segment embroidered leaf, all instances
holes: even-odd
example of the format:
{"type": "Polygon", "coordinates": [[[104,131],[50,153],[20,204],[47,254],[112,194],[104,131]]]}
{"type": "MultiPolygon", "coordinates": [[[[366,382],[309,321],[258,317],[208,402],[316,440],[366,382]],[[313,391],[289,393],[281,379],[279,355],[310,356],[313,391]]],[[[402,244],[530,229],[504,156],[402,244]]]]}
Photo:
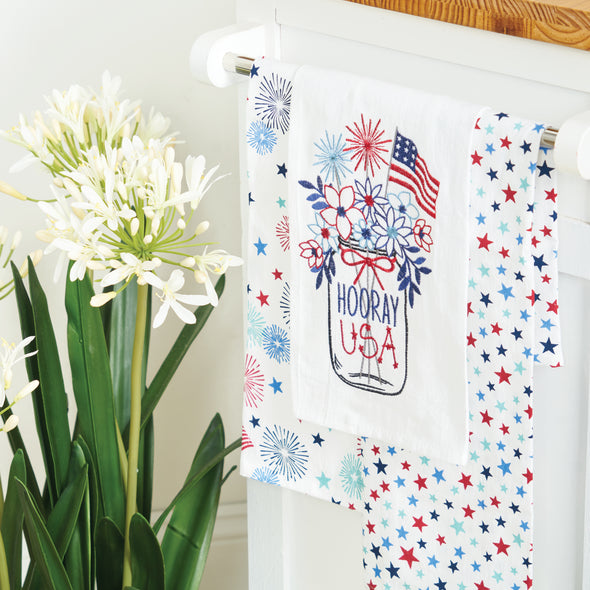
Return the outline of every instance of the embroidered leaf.
{"type": "Polygon", "coordinates": [[[405,277],[406,271],[406,263],[402,264],[398,273],[397,280],[400,281],[405,277]]]}
{"type": "Polygon", "coordinates": [[[318,187],[318,191],[323,194],[323,185],[322,181],[321,176],[318,175],[317,179],[318,187]]]}
{"type": "Polygon", "coordinates": [[[317,202],[313,204],[312,207],[315,210],[322,210],[328,207],[327,203],[323,202],[317,202]]]}
{"type": "Polygon", "coordinates": [[[416,266],[423,264],[425,261],[426,260],[424,256],[417,258],[414,262],[416,266]]]}
{"type": "Polygon", "coordinates": [[[315,190],[315,189],[314,185],[310,182],[305,180],[300,180],[299,183],[302,186],[307,189],[311,189],[315,190]]]}
{"type": "Polygon", "coordinates": [[[401,291],[405,290],[408,286],[408,284],[411,284],[409,275],[408,277],[407,275],[400,283],[398,288],[401,291]]]}
{"type": "Polygon", "coordinates": [[[426,267],[421,267],[418,269],[416,269],[420,272],[424,274],[429,274],[431,273],[431,269],[426,267]]]}
{"type": "Polygon", "coordinates": [[[419,273],[419,268],[416,268],[415,277],[417,285],[418,284],[420,284],[421,276],[420,271],[419,273]]]}
{"type": "Polygon", "coordinates": [[[323,272],[318,272],[316,282],[316,290],[319,289],[322,283],[323,272]]]}
{"type": "Polygon", "coordinates": [[[318,193],[316,192],[317,193],[313,193],[306,198],[306,200],[310,201],[314,201],[323,196],[318,193]]]}
{"type": "Polygon", "coordinates": [[[410,307],[413,308],[414,301],[414,297],[412,288],[410,288],[409,291],[409,299],[410,307]]]}
{"type": "Polygon", "coordinates": [[[331,273],[335,276],[336,269],[335,266],[334,255],[334,251],[332,251],[330,255],[329,264],[329,268],[331,273]]]}
{"type": "Polygon", "coordinates": [[[405,249],[407,250],[407,251],[413,254],[415,254],[420,251],[420,248],[417,246],[411,246],[405,249]]]}

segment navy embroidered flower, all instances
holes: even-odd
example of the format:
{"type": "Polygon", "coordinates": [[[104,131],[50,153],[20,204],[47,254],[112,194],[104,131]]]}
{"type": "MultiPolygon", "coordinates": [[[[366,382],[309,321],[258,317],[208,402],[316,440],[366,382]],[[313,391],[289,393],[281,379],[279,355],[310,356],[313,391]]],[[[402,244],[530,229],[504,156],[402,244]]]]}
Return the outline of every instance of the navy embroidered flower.
{"type": "Polygon", "coordinates": [[[370,178],[367,178],[364,184],[355,179],[356,191],[356,195],[355,206],[361,210],[367,221],[375,222],[377,214],[384,214],[389,204],[388,199],[381,195],[382,184],[377,184],[373,186],[370,178]]]}
{"type": "Polygon", "coordinates": [[[377,215],[376,225],[372,226],[377,237],[375,244],[376,249],[384,249],[389,256],[401,255],[405,249],[410,245],[407,238],[413,234],[413,228],[407,224],[407,218],[402,215],[396,215],[395,210],[390,208],[385,215],[377,215]]]}

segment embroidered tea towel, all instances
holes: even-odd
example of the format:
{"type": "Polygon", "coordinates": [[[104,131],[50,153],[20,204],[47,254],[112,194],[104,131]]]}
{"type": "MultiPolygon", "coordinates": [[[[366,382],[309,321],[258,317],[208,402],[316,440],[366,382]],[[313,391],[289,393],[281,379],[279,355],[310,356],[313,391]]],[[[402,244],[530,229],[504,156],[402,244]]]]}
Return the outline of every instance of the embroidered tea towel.
{"type": "Polygon", "coordinates": [[[243,203],[245,236],[246,320],[246,348],[241,462],[240,471],[243,476],[270,484],[278,485],[353,509],[358,508],[364,486],[363,466],[359,452],[359,440],[354,436],[297,419],[293,413],[292,388],[290,381],[291,343],[290,298],[291,272],[289,250],[291,246],[287,183],[290,174],[288,144],[295,66],[266,59],[256,62],[252,70],[248,95],[245,146],[248,187],[243,203]]]}
{"type": "Polygon", "coordinates": [[[538,149],[543,126],[499,112],[490,111],[479,120],[470,157],[472,175],[471,194],[470,264],[466,335],[469,383],[470,439],[467,465],[459,466],[410,452],[376,440],[367,440],[362,448],[367,476],[365,480],[365,519],[362,533],[365,588],[380,590],[431,588],[446,590],[529,590],[533,582],[533,361],[555,366],[561,362],[557,291],[557,186],[551,151],[538,149]]]}
{"type": "Polygon", "coordinates": [[[456,462],[466,461],[467,427],[465,339],[465,311],[467,303],[469,146],[480,107],[343,73],[305,66],[298,70],[294,84],[289,152],[289,198],[293,279],[291,297],[292,345],[291,373],[296,415],[301,419],[346,432],[382,438],[418,452],[456,462]]]}

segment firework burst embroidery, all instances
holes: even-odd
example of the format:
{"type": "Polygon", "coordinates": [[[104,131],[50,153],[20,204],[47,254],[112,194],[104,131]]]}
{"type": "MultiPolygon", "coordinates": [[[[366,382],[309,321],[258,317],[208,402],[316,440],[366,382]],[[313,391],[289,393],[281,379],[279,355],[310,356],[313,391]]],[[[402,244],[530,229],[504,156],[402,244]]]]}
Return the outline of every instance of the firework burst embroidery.
{"type": "Polygon", "coordinates": [[[279,239],[281,247],[285,252],[289,250],[290,246],[289,218],[287,216],[283,216],[276,226],[275,231],[276,235],[279,239]]]}
{"type": "Polygon", "coordinates": [[[241,449],[242,451],[254,447],[254,445],[251,439],[247,433],[244,427],[242,427],[241,444],[241,449]]]}
{"type": "Polygon", "coordinates": [[[365,486],[362,469],[362,463],[360,458],[355,456],[353,453],[348,453],[342,460],[339,474],[342,487],[348,496],[357,500],[360,500],[365,486]]]}
{"type": "Polygon", "coordinates": [[[290,325],[290,287],[289,283],[285,283],[282,293],[280,301],[280,307],[282,314],[283,319],[286,325],[290,325]]]}
{"type": "Polygon", "coordinates": [[[251,478],[258,481],[274,485],[279,485],[280,481],[276,471],[268,467],[257,467],[252,473],[251,478]]]}
{"type": "Polygon", "coordinates": [[[265,321],[262,315],[255,307],[248,303],[247,316],[247,336],[249,345],[262,344],[262,335],[265,325],[265,321]]]}
{"type": "Polygon", "coordinates": [[[280,476],[285,477],[287,481],[294,480],[302,477],[306,473],[309,454],[303,443],[300,442],[297,435],[279,425],[274,425],[272,428],[266,427],[263,437],[263,441],[260,447],[260,453],[265,462],[275,469],[280,476]]]}
{"type": "Polygon", "coordinates": [[[352,138],[346,138],[346,141],[350,143],[350,146],[345,148],[344,151],[352,151],[352,160],[357,160],[355,171],[362,165],[367,175],[370,166],[371,172],[371,176],[374,176],[374,166],[377,170],[381,167],[381,163],[387,164],[379,152],[388,152],[384,145],[391,142],[391,139],[385,140],[380,139],[386,131],[379,129],[380,119],[374,126],[370,118],[367,126],[361,114],[361,125],[354,123],[352,128],[346,125],[346,129],[352,134],[352,138]]]}
{"type": "Polygon", "coordinates": [[[288,362],[290,358],[290,341],[287,332],[275,324],[271,324],[264,329],[262,336],[264,350],[271,359],[276,360],[279,364],[283,362],[288,362]]]}
{"type": "Polygon", "coordinates": [[[313,165],[321,166],[321,174],[325,175],[326,182],[333,183],[340,187],[340,179],[351,171],[347,165],[351,160],[345,152],[345,144],[341,133],[336,139],[336,135],[329,136],[326,130],[325,139],[321,138],[318,143],[313,144],[320,151],[315,156],[317,160],[313,165]]]}
{"type": "Polygon", "coordinates": [[[291,82],[279,76],[273,72],[270,78],[265,76],[260,85],[260,94],[254,98],[254,107],[258,116],[273,129],[280,129],[283,134],[287,131],[289,127],[291,100],[292,86],[291,82]]]}
{"type": "Polygon", "coordinates": [[[246,406],[251,407],[258,407],[264,396],[264,377],[259,364],[253,356],[247,354],[246,356],[244,382],[244,397],[246,406]]]}
{"type": "Polygon", "coordinates": [[[277,142],[277,139],[275,131],[271,129],[262,121],[256,120],[251,123],[247,133],[247,140],[249,145],[256,150],[257,154],[261,155],[265,155],[272,152],[277,142]]]}

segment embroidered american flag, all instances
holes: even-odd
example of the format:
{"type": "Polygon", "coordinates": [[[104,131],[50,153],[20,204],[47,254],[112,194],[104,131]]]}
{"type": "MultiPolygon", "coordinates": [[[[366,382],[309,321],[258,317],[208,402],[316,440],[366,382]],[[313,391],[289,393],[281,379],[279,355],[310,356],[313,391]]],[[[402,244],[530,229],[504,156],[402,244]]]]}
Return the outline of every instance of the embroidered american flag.
{"type": "Polygon", "coordinates": [[[391,159],[389,180],[407,189],[414,194],[420,207],[429,215],[434,218],[436,217],[436,204],[440,183],[429,171],[425,162],[420,156],[414,142],[397,131],[391,159]]]}

